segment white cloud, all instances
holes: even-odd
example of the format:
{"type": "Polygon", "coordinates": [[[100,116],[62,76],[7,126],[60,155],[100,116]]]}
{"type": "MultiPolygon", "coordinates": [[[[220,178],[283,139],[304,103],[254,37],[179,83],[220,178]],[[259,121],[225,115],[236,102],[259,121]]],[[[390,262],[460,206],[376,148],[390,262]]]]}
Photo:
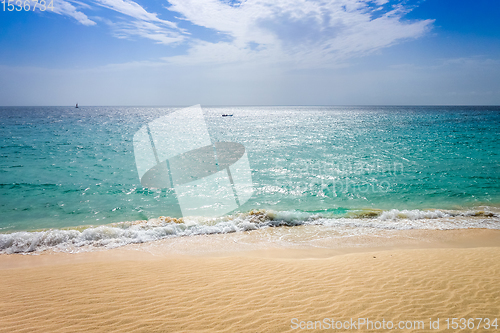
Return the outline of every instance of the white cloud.
{"type": "Polygon", "coordinates": [[[96,3],[101,6],[112,10],[138,20],[146,22],[155,22],[163,24],[168,27],[176,29],[177,28],[175,24],[169,21],[159,19],[155,13],[148,13],[145,9],[135,2],[128,0],[97,0],[96,3]]]}
{"type": "MultiPolygon", "coordinates": [[[[150,39],[162,44],[166,44],[177,43],[183,41],[188,33],[179,27],[174,23],[167,20],[160,19],[156,13],[150,13],[137,3],[130,0],[95,0],[95,4],[119,14],[126,16],[126,19],[118,17],[107,17],[105,18],[97,16],[93,19],[107,23],[113,30],[116,37],[121,38],[128,38],[134,36],[150,39]]],[[[65,0],[54,0],[54,13],[72,17],[82,24],[87,25],[96,25],[95,21],[91,20],[82,11],[83,9],[88,10],[96,9],[86,3],[75,0],[63,1],[65,0]]]]}
{"type": "Polygon", "coordinates": [[[167,59],[177,63],[224,62],[255,61],[260,60],[270,63],[288,63],[298,67],[333,66],[351,57],[364,55],[407,39],[420,37],[431,28],[433,20],[423,20],[411,22],[403,22],[403,17],[410,10],[401,4],[394,5],[391,9],[384,11],[378,6],[388,2],[383,0],[321,0],[317,1],[299,0],[251,0],[243,1],[236,6],[216,0],[170,0],[170,10],[180,13],[182,18],[195,24],[226,34],[231,41],[219,42],[193,41],[191,50],[187,56],[178,56],[167,59]]]}
{"type": "MultiPolygon", "coordinates": [[[[89,26],[96,25],[96,22],[91,20],[82,12],[77,10],[77,8],[70,3],[66,1],[60,0],[54,0],[53,5],[54,5],[53,12],[58,14],[72,17],[77,20],[81,24],[89,26]]],[[[74,2],[76,3],[80,5],[80,3],[74,2]]]]}
{"type": "Polygon", "coordinates": [[[180,42],[185,39],[183,35],[175,31],[166,28],[160,25],[145,21],[137,20],[130,22],[125,22],[125,21],[114,23],[108,22],[109,25],[113,27],[115,36],[119,38],[128,38],[132,36],[138,36],[144,38],[150,39],[162,44],[168,44],[180,42]]]}
{"type": "Polygon", "coordinates": [[[73,4],[75,4],[80,8],[91,9],[92,7],[86,3],[82,2],[83,1],[73,0],[69,0],[67,1],[73,4]]]}
{"type": "Polygon", "coordinates": [[[168,44],[180,42],[185,39],[184,35],[187,33],[183,30],[178,28],[176,24],[172,22],[158,18],[157,14],[148,12],[141,6],[134,1],[126,0],[97,0],[96,3],[100,6],[104,7],[124,15],[128,16],[128,20],[119,20],[115,22],[108,20],[107,21],[114,30],[116,36],[120,38],[127,38],[131,36],[138,36],[144,38],[150,39],[162,44],[168,44]]]}
{"type": "MultiPolygon", "coordinates": [[[[425,34],[432,26],[432,20],[405,21],[404,17],[411,9],[405,0],[317,0],[243,0],[231,3],[226,0],[169,0],[168,11],[177,13],[179,19],[211,30],[226,38],[208,40],[196,34],[194,28],[192,36],[187,29],[179,28],[184,24],[162,19],[158,14],[150,12],[132,0],[93,0],[96,5],[110,10],[118,15],[94,18],[108,24],[113,30],[114,35],[119,38],[141,37],[163,44],[177,44],[183,42],[188,43],[188,54],[166,58],[167,62],[178,64],[212,64],[243,63],[278,65],[296,68],[325,67],[337,67],[352,57],[358,57],[395,44],[407,39],[417,38],[425,34]]],[[[58,13],[74,17],[82,24],[91,25],[96,24],[69,2],[59,0],[58,13]]],[[[70,0],[81,9],[91,10],[75,0],[70,0]]]]}

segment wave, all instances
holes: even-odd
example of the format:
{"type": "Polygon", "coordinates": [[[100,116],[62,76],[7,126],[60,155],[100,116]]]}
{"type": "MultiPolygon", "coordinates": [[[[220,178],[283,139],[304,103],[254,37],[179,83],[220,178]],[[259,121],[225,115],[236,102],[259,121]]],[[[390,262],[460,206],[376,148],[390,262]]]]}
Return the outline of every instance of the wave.
{"type": "Polygon", "coordinates": [[[386,211],[374,209],[364,209],[350,212],[343,216],[330,212],[312,212],[257,210],[216,218],[193,217],[183,218],[160,217],[148,220],[122,222],[98,226],[82,226],[73,228],[55,229],[29,232],[25,231],[6,234],[0,234],[0,253],[6,254],[21,253],[36,253],[48,250],[59,252],[75,252],[90,251],[100,248],[113,248],[135,243],[141,243],[176,237],[242,232],[271,227],[309,225],[319,225],[340,230],[348,234],[366,234],[378,230],[401,230],[418,229],[443,230],[477,228],[500,229],[500,213],[486,210],[400,210],[394,209],[386,211]]]}

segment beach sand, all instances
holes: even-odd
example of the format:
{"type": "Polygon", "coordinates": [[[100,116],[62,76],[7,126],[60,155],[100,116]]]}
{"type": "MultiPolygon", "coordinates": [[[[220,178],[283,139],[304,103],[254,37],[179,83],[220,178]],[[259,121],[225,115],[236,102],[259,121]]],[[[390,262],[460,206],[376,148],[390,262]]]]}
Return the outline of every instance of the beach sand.
{"type": "MultiPolygon", "coordinates": [[[[38,255],[0,255],[0,332],[77,332],[81,331],[116,332],[270,332],[303,331],[299,326],[312,328],[315,320],[319,332],[319,320],[323,329],[338,321],[358,323],[355,329],[337,331],[368,331],[366,325],[359,326],[359,318],[364,318],[374,323],[414,325],[416,321],[423,321],[424,327],[396,331],[430,332],[452,331],[495,332],[495,328],[485,329],[484,322],[477,329],[447,330],[446,318],[453,318],[500,318],[500,231],[486,230],[463,230],[459,231],[415,231],[401,232],[390,238],[374,237],[370,239],[341,241],[332,239],[329,247],[325,240],[321,247],[303,246],[288,248],[273,243],[251,242],[253,233],[189,237],[129,246],[111,250],[75,254],[45,253],[38,255]],[[435,324],[439,317],[439,329],[430,329],[430,320],[435,324]]],[[[383,328],[374,331],[391,331],[383,328]]]]}

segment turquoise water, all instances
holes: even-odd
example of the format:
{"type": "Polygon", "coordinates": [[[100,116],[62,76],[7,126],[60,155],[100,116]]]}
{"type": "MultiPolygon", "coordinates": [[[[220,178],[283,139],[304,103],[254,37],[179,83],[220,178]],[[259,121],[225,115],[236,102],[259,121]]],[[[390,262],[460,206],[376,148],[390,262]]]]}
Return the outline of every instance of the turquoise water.
{"type": "MultiPolygon", "coordinates": [[[[250,224],[248,211],[263,210],[267,227],[274,221],[305,223],[323,221],[324,226],[351,218],[372,218],[392,221],[390,227],[398,228],[396,219],[424,219],[476,215],[485,210],[489,228],[499,228],[497,210],[500,205],[500,107],[396,107],[202,107],[212,141],[238,142],[245,146],[252,171],[254,192],[252,198],[227,217],[218,220],[197,218],[196,222],[176,224],[162,222],[162,230],[147,227],[148,238],[131,236],[133,243],[177,235],[236,231],[253,229],[234,222],[241,218],[250,224]],[[387,218],[391,212],[396,218],[387,218]],[[231,113],[233,117],[220,117],[231,113]]],[[[0,251],[13,247],[17,241],[33,242],[33,237],[48,237],[32,231],[47,229],[64,234],[61,228],[93,225],[99,239],[103,238],[99,230],[117,222],[155,219],[160,216],[181,217],[180,207],[172,190],[142,189],[136,170],[133,147],[133,136],[141,126],[172,111],[176,108],[119,107],[0,107],[0,234],[0,251]]],[[[72,228],[63,238],[84,237],[72,228]]],[[[131,231],[130,227],[119,226],[120,230],[131,231]]],[[[460,227],[470,227],[469,221],[460,227]]],[[[481,223],[471,227],[485,227],[481,223]]]]}

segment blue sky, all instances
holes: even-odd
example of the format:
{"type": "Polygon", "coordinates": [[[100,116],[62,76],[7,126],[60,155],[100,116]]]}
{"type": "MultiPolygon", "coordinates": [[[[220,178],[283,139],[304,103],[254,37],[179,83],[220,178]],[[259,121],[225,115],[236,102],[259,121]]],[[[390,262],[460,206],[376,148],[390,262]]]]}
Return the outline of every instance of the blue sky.
{"type": "Polygon", "coordinates": [[[82,105],[281,105],[443,104],[500,105],[500,0],[257,0],[238,1],[218,0],[158,0],[148,1],[112,0],[76,1],[53,0],[54,10],[9,11],[7,4],[0,3],[0,105],[71,105],[78,102],[82,105]]]}

